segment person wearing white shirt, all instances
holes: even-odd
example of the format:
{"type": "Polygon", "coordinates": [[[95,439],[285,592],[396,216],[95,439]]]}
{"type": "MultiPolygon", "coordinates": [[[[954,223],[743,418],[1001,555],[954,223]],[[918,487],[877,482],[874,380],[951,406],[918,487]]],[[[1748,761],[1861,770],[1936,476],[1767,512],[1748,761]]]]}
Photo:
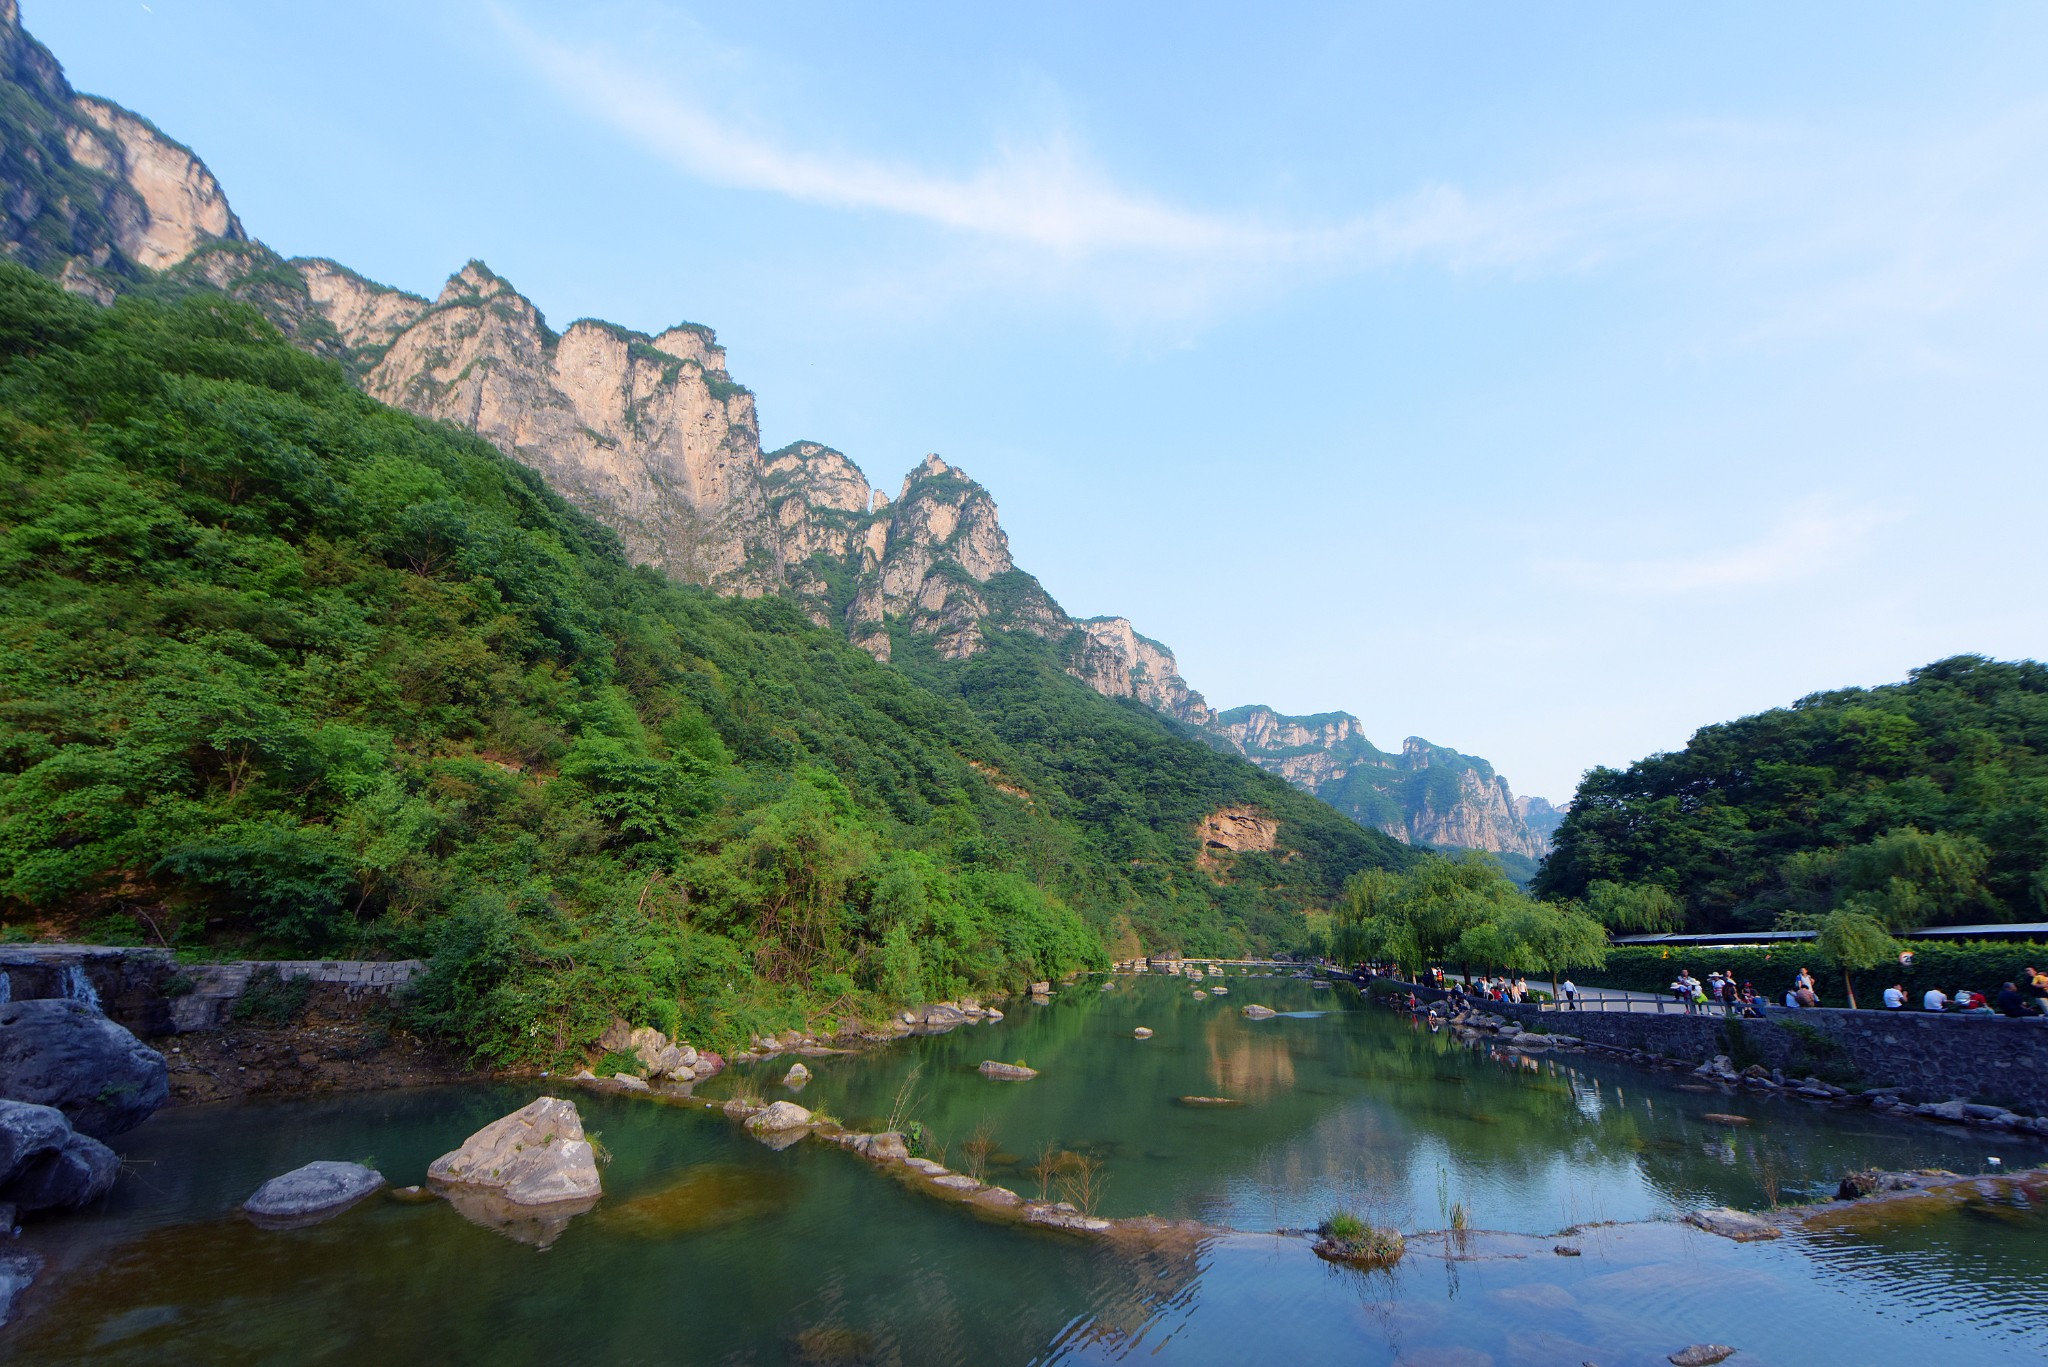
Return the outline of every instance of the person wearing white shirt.
{"type": "Polygon", "coordinates": [[[1898,1010],[1903,1008],[1906,1002],[1906,995],[1901,985],[1893,985],[1885,989],[1883,996],[1885,1008],[1889,1010],[1898,1010]]]}
{"type": "Polygon", "coordinates": [[[1931,1012],[1942,1012],[1949,1001],[1946,996],[1939,988],[1930,988],[1923,996],[1923,1010],[1931,1012]]]}

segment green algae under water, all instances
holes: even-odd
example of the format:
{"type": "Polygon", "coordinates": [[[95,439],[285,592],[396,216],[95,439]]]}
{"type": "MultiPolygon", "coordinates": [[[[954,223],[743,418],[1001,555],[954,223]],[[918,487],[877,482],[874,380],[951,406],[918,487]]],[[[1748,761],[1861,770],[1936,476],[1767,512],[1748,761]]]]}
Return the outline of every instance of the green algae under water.
{"type": "MultiPolygon", "coordinates": [[[[1251,1232],[1308,1224],[1339,1203],[1411,1230],[1441,1227],[1453,1202],[1500,1235],[1418,1240],[1392,1272],[1363,1273],[1322,1264],[1299,1237],[1250,1232],[1135,1252],[991,1224],[886,1179],[849,1154],[815,1143],[771,1153],[720,1117],[624,1097],[571,1093],[613,1154],[603,1202],[542,1250],[468,1223],[449,1206],[376,1199],[326,1224],[281,1233],[254,1229],[233,1210],[262,1179],[318,1157],[369,1160],[399,1184],[419,1180],[429,1160],[548,1085],[460,1087],[167,1111],[123,1140],[129,1169],[103,1210],[34,1227],[27,1240],[50,1264],[0,1341],[0,1358],[23,1362],[1084,1363],[1649,1364],[1692,1341],[1737,1344],[1735,1363],[2038,1362],[2048,1349],[2048,1217],[2018,1204],[1972,1201],[1902,1224],[1738,1246],[1665,1221],[1587,1229],[1563,1258],[1545,1235],[1582,1221],[1645,1221],[1694,1204],[1761,1205],[1822,1192],[1850,1167],[2029,1165],[2048,1157],[2038,1145],[1804,1104],[1680,1091],[1682,1083],[1571,1056],[1528,1063],[1293,980],[1231,979],[1232,995],[1196,1002],[1188,984],[1152,978],[1075,986],[1046,1008],[1019,1004],[1006,1021],[810,1063],[816,1077],[797,1099],[864,1128],[888,1115],[910,1074],[909,1107],[963,1168],[978,1130],[995,1180],[1036,1196],[1029,1165],[1049,1145],[1102,1159],[1104,1213],[1188,1216],[1251,1232]],[[973,1071],[981,1059],[1023,1060],[1043,1071],[1027,1084],[994,1083],[973,1071]],[[1255,1000],[1292,1014],[1252,1023],[1239,1010],[1255,1000]],[[1186,1095],[1232,1097],[1234,1108],[1188,1108],[1186,1095]],[[1710,1111],[1751,1117],[1737,1130],[1701,1120],[1710,1111]]],[[[730,1071],[704,1090],[778,1095],[786,1060],[730,1071]]]]}

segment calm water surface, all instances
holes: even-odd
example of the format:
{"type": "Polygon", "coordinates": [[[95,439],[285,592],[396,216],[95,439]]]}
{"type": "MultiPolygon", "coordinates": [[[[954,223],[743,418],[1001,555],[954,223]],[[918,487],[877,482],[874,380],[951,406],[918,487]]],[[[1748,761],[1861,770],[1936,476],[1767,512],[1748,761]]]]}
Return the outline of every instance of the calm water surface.
{"type": "MultiPolygon", "coordinates": [[[[1821,1192],[1851,1166],[1937,1166],[1975,1173],[1994,1154],[2012,1168],[2048,1159],[2038,1146],[1794,1103],[1686,1092],[1670,1081],[1578,1058],[1525,1062],[1467,1048],[1337,991],[1277,980],[1232,980],[1230,996],[1196,1002],[1187,985],[1142,978],[1070,990],[1049,1007],[1019,1006],[1005,1022],[822,1061],[800,1101],[866,1127],[903,1101],[963,1165],[977,1131],[987,1140],[991,1178],[1036,1196],[1031,1164],[1048,1145],[1101,1159],[1104,1213],[1189,1216],[1251,1232],[1312,1223],[1340,1203],[1410,1229],[1441,1228],[1454,1202],[1491,1234],[1457,1249],[1422,1239],[1393,1273],[1363,1274],[1321,1264],[1298,1238],[1250,1232],[1138,1255],[982,1223],[813,1143],[771,1153],[716,1117],[615,1097],[577,1095],[587,1123],[614,1152],[603,1203],[542,1250],[468,1223],[450,1207],[375,1200],[330,1223],[283,1233],[254,1230],[233,1209],[263,1179],[317,1157],[370,1161],[398,1183],[418,1181],[432,1158],[544,1088],[480,1086],[167,1111],[125,1139],[130,1169],[104,1212],[38,1227],[31,1238],[52,1265],[0,1342],[0,1357],[24,1362],[961,1363],[1157,1361],[1166,1363],[1649,1364],[1695,1340],[1742,1345],[1735,1363],[2032,1362],[2048,1356],[2048,1215],[1981,1199],[1904,1225],[1738,1246],[1666,1222],[1593,1229],[1576,1239],[1584,1257],[1558,1257],[1547,1234],[1582,1221],[1645,1221],[1700,1202],[1755,1206],[1821,1192]],[[972,1071],[982,1058],[1022,1059],[1043,1072],[1029,1084],[996,1084],[972,1071]],[[1294,1014],[1248,1023],[1238,1009],[1253,1000],[1294,1014]],[[1185,1095],[1233,1097],[1240,1107],[1191,1109],[1185,1095]],[[1704,1122],[1707,1111],[1750,1115],[1744,1130],[1704,1122]]],[[[729,1072],[705,1090],[781,1095],[782,1064],[729,1072]]]]}

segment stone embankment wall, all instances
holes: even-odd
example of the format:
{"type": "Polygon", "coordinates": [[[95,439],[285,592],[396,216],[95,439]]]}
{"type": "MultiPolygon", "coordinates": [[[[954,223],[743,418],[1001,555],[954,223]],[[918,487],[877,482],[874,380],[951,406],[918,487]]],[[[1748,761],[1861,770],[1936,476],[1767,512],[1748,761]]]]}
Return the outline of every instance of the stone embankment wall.
{"type": "Polygon", "coordinates": [[[1958,1098],[2048,1114],[2048,1021],[1905,1011],[1852,1011],[1824,1008],[1733,1022],[1717,1015],[1688,1015],[1678,1012],[1547,1011],[1533,1005],[1488,1002],[1485,1009],[1531,1028],[1697,1063],[1724,1053],[1740,1067],[1756,1062],[1795,1077],[1811,1073],[1836,1081],[1900,1088],[1916,1100],[1938,1101],[1958,1098]]]}
{"type": "Polygon", "coordinates": [[[90,997],[109,1017],[143,1038],[222,1028],[231,1020],[234,1006],[258,972],[269,969],[285,980],[303,978],[340,987],[346,1000],[356,1000],[367,994],[387,994],[425,971],[422,961],[250,961],[180,966],[168,950],[63,944],[0,945],[0,998],[90,997]]]}

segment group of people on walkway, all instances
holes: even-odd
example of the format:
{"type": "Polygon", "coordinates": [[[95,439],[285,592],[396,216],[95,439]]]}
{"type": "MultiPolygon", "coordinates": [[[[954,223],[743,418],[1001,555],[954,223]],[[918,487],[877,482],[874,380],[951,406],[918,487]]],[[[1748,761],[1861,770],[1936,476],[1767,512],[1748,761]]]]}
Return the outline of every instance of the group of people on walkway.
{"type": "MultiPolygon", "coordinates": [[[[1732,973],[1714,969],[1704,982],[1693,977],[1687,969],[1681,969],[1669,989],[1689,1014],[1762,1015],[1762,1001],[1748,980],[1738,981],[1732,973]]],[[[1806,980],[1806,989],[1811,992],[1812,982],[1810,976],[1806,980]]],[[[1819,1005],[1816,997],[1812,1004],[1819,1005]]]]}
{"type": "MultiPolygon", "coordinates": [[[[1983,992],[1960,987],[1954,994],[1945,993],[1938,987],[1930,987],[1921,996],[1922,1011],[1982,1015],[1997,1015],[2015,1018],[2032,1016],[2048,1018],[2048,975],[2028,965],[2018,980],[2005,982],[1996,993],[1988,998],[1983,992]]],[[[1905,1010],[1910,997],[1901,983],[1885,988],[1884,1003],[1887,1010],[1905,1010]]]]}

